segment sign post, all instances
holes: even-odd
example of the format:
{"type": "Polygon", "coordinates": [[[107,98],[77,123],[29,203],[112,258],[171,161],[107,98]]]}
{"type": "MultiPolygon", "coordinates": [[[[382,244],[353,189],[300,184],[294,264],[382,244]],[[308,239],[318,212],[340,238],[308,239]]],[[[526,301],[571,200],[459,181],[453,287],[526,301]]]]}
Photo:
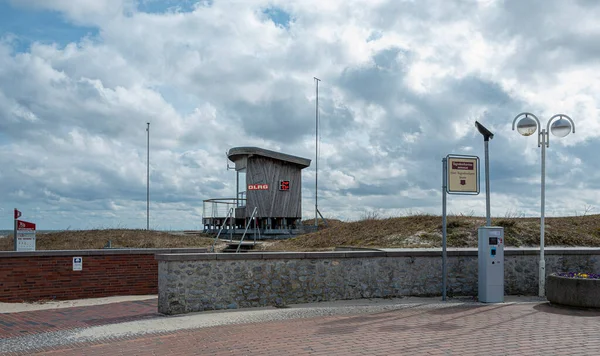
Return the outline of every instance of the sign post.
{"type": "Polygon", "coordinates": [[[445,301],[446,300],[447,286],[447,242],[446,236],[447,232],[446,209],[446,205],[447,177],[447,158],[443,158],[442,187],[443,194],[442,195],[442,260],[442,300],[445,301]]]}
{"type": "Polygon", "coordinates": [[[468,156],[462,155],[450,154],[441,160],[443,164],[442,181],[442,275],[442,300],[445,301],[447,293],[447,216],[446,209],[447,201],[446,194],[475,195],[479,194],[480,190],[479,181],[479,158],[476,156],[468,156]]]}
{"type": "Polygon", "coordinates": [[[21,216],[21,212],[16,208],[14,210],[14,222],[13,241],[14,251],[17,251],[17,219],[21,216]]]}

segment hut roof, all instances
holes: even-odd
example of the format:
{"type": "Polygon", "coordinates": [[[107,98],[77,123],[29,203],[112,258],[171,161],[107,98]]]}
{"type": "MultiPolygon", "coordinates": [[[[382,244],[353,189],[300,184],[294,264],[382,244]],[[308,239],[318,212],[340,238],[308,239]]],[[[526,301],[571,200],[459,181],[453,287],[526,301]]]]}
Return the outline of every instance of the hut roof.
{"type": "Polygon", "coordinates": [[[230,160],[234,162],[244,156],[248,157],[255,156],[261,156],[292,163],[300,166],[301,169],[310,166],[310,161],[312,160],[300,157],[277,152],[269,150],[256,147],[234,147],[229,150],[227,155],[230,160]]]}

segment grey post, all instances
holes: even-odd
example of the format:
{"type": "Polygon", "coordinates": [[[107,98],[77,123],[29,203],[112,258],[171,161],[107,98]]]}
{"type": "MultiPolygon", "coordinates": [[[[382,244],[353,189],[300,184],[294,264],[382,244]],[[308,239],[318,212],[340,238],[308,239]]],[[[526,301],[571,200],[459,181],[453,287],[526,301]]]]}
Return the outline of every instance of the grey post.
{"type": "Polygon", "coordinates": [[[316,97],[315,120],[316,129],[315,144],[315,218],[314,225],[318,230],[318,135],[319,119],[318,115],[319,111],[319,106],[318,87],[320,79],[315,77],[314,78],[316,85],[316,97]]]}
{"type": "MultiPolygon", "coordinates": [[[[239,185],[239,171],[236,170],[236,198],[235,202],[234,211],[232,215],[232,220],[234,223],[235,219],[235,212],[237,208],[241,206],[240,196],[239,185]]],[[[230,242],[234,241],[233,240],[233,229],[236,227],[232,227],[230,231],[230,242]]]]}
{"type": "Polygon", "coordinates": [[[447,231],[446,224],[447,226],[446,207],[446,201],[447,179],[447,158],[443,158],[442,161],[443,165],[442,180],[442,241],[442,300],[445,301],[447,292],[447,250],[446,252],[447,244],[447,231]]]}
{"type": "Polygon", "coordinates": [[[494,135],[486,128],[477,121],[475,123],[478,130],[484,137],[485,159],[485,170],[486,192],[486,226],[491,226],[490,196],[490,190],[489,167],[489,150],[488,148],[489,144],[489,140],[493,138],[494,135]]]}
{"type": "Polygon", "coordinates": [[[148,121],[147,126],[147,230],[149,230],[149,128],[150,124],[148,121]]]}
{"type": "Polygon", "coordinates": [[[484,143],[485,149],[485,171],[486,193],[486,226],[491,226],[491,221],[490,200],[490,190],[489,167],[489,151],[488,147],[489,145],[489,141],[485,139],[484,143]]]}
{"type": "MultiPolygon", "coordinates": [[[[239,171],[236,170],[236,208],[241,206],[239,184],[239,171]]],[[[245,182],[244,183],[245,185],[245,182]]]]}
{"type": "MultiPolygon", "coordinates": [[[[14,223],[13,239],[14,241],[14,251],[17,251],[17,218],[15,214],[14,223]]],[[[17,211],[16,207],[15,209],[15,213],[17,211]]]]}

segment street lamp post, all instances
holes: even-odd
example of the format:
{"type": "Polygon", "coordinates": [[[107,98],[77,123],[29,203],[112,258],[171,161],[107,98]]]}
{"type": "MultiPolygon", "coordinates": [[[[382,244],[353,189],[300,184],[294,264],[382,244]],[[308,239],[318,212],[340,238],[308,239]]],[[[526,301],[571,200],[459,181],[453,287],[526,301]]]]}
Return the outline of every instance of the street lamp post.
{"type": "Polygon", "coordinates": [[[565,137],[571,132],[575,133],[575,126],[573,121],[569,116],[562,114],[558,114],[551,117],[548,121],[545,130],[541,125],[539,120],[535,115],[525,112],[517,115],[513,121],[512,130],[515,130],[515,124],[519,118],[521,118],[517,124],[517,131],[524,136],[531,136],[538,130],[538,147],[541,147],[541,210],[540,233],[540,249],[539,272],[539,297],[545,297],[545,279],[546,275],[545,270],[544,245],[545,221],[545,151],[549,144],[549,132],[558,137],[565,137]]]}

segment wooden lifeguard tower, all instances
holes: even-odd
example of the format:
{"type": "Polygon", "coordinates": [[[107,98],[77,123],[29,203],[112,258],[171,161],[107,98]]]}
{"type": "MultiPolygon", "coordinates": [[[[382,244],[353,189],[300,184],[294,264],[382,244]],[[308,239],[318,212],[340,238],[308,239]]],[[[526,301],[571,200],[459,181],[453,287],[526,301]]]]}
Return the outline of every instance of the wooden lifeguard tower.
{"type": "Polygon", "coordinates": [[[258,230],[262,238],[290,236],[301,232],[302,203],[302,169],[311,166],[309,159],[255,147],[236,147],[230,149],[227,153],[228,160],[234,163],[236,174],[236,198],[209,199],[204,201],[203,223],[205,232],[219,232],[226,230],[225,234],[233,234],[238,235],[249,229],[258,230]]]}

